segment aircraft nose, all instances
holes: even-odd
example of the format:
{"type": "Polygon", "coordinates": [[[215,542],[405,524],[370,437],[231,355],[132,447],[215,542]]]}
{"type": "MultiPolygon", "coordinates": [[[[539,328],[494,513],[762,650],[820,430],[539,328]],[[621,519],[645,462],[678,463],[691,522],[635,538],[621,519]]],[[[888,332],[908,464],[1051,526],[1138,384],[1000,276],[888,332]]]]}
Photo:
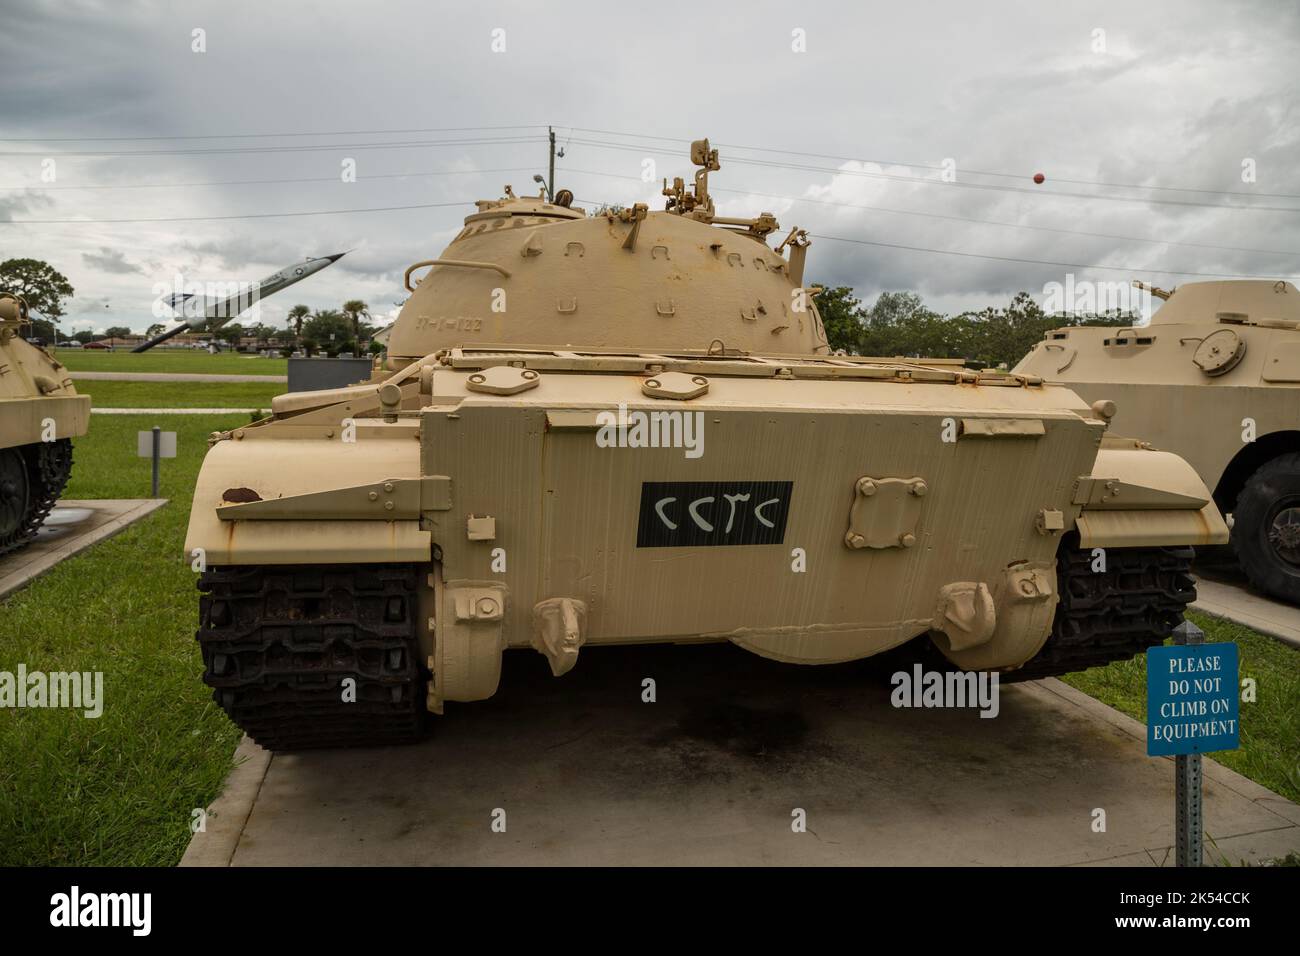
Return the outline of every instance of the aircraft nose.
{"type": "Polygon", "coordinates": [[[346,252],[332,255],[326,257],[331,263],[335,262],[342,257],[347,254],[346,252]]]}

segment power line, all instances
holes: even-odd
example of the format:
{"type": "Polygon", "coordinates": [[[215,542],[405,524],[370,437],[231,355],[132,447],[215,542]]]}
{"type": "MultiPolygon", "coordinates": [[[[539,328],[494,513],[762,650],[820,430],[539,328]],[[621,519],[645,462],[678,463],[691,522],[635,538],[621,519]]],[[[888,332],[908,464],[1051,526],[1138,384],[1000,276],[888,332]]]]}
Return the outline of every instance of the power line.
{"type": "Polygon", "coordinates": [[[385,135],[454,132],[477,132],[534,129],[545,129],[546,125],[532,125],[395,129],[373,130],[353,130],[318,132],[287,132],[220,134],[142,136],[108,136],[41,138],[16,138],[8,137],[0,139],[0,143],[9,142],[13,143],[30,142],[44,143],[59,142],[115,142],[138,141],[167,141],[219,139],[287,138],[300,137],[357,135],[385,135]]]}
{"type": "MultiPolygon", "coordinates": [[[[1290,256],[1300,255],[1293,251],[1232,246],[1100,233],[958,216],[914,210],[899,209],[875,205],[774,194],[752,190],[714,186],[713,191],[767,198],[784,201],[859,209],[942,220],[1095,238],[1227,251],[1290,256]]],[[[128,183],[7,186],[0,189],[68,190],[171,188],[191,188],[238,185],[323,183],[340,183],[338,176],[268,179],[254,179],[175,183],[128,183]]],[[[446,170],[360,175],[357,181],[401,179],[450,175],[481,175],[530,171],[533,167],[509,167],[473,170],[446,170]]],[[[641,182],[640,177],[592,170],[569,168],[569,174],[598,176],[641,182]]]]}
{"type": "MultiPolygon", "coordinates": [[[[165,135],[3,138],[0,143],[115,142],[182,141],[233,139],[295,138],[352,135],[404,135],[455,132],[497,132],[546,129],[546,124],[517,124],[513,125],[454,127],[427,127],[390,129],[165,135]]],[[[1051,181],[1073,185],[1236,196],[1300,199],[1300,194],[1277,193],[1114,182],[1054,177],[1051,181]]],[[[719,142],[722,148],[832,160],[842,162],[868,162],[886,166],[942,171],[944,167],[940,165],[829,154],[770,147],[719,142]]],[[[572,131],[676,143],[689,143],[689,139],[582,127],[568,127],[572,141],[572,131]]],[[[1027,179],[1029,174],[987,170],[964,169],[966,174],[1017,180],[1027,179]]],[[[120,155],[116,153],[71,153],[66,155],[120,155]]],[[[140,151],[141,155],[159,154],[151,151],[140,151]]],[[[0,155],[21,155],[16,153],[0,153],[0,155]]],[[[374,144],[386,148],[389,144],[374,144]]]]}
{"type": "MultiPolygon", "coordinates": [[[[772,194],[743,189],[710,186],[710,192],[724,192],[787,201],[867,210],[1006,228],[1022,229],[1113,240],[1129,241],[1160,245],[1183,246],[1216,250],[1292,256],[1300,256],[1300,252],[1270,249],[1261,249],[1118,235],[1005,222],[856,203],[772,194]]],[[[638,181],[640,177],[600,172],[591,170],[569,169],[567,173],[601,176],[638,181]]]]}
{"type": "MultiPolygon", "coordinates": [[[[423,148],[441,146],[474,145],[505,145],[544,142],[546,137],[477,138],[456,140],[429,140],[425,141],[349,144],[318,144],[297,146],[209,147],[193,149],[172,149],[117,151],[107,150],[69,151],[54,153],[59,157],[125,156],[129,157],[175,155],[206,155],[284,153],[322,151],[423,148]]],[[[0,151],[0,156],[15,157],[46,157],[44,152],[27,150],[23,151],[0,151]]]]}
{"type": "MultiPolygon", "coordinates": [[[[1061,178],[1053,176],[1051,181],[1073,185],[1086,185],[1114,188],[1142,189],[1163,191],[1216,194],[1222,195],[1271,198],[1300,199],[1300,194],[1268,193],[1249,191],[1208,189],[1193,187],[1150,185],[1061,178]]],[[[790,150],[770,147],[750,146],[736,144],[716,143],[723,148],[801,156],[847,162],[869,162],[877,165],[943,171],[945,167],[940,165],[891,161],[790,150]]],[[[689,143],[687,139],[574,127],[582,132],[665,141],[679,143],[689,143]]],[[[966,174],[1021,180],[1030,178],[1029,174],[963,169],[966,174]]]]}
{"type": "MultiPolygon", "coordinates": [[[[1109,266],[1100,264],[1078,263],[974,253],[811,233],[814,238],[917,252],[1000,261],[1081,269],[1096,269],[1130,273],[1153,272],[1160,274],[1221,278],[1271,279],[1277,276],[1250,275],[1109,266]]],[[[471,205],[468,201],[457,202],[417,204],[349,209],[207,216],[110,219],[2,220],[0,224],[111,224],[208,221],[278,218],[382,212],[417,209],[444,208],[471,205]]],[[[589,205],[609,205],[599,200],[574,200],[589,205]]]]}
{"type": "Polygon", "coordinates": [[[1105,270],[1128,273],[1150,273],[1228,279],[1276,279],[1277,275],[1247,275],[1206,272],[1193,272],[1152,268],[1118,267],[1092,263],[1076,263],[1002,256],[938,249],[877,241],[810,233],[812,237],[834,241],[890,248],[908,251],[1027,264],[1044,265],[1077,269],[1105,270]]]}
{"type": "MultiPolygon", "coordinates": [[[[1030,188],[958,181],[948,182],[929,179],[826,167],[733,157],[728,159],[728,163],[763,167],[816,172],[902,182],[915,185],[949,187],[1021,193],[1042,198],[1076,198],[1100,201],[1167,205],[1249,211],[1262,211],[1298,213],[1300,208],[1257,205],[1240,205],[1169,199],[1111,196],[1096,194],[1056,191],[1042,191],[1030,188]]],[[[601,148],[674,156],[678,153],[654,147],[643,147],[589,140],[574,139],[575,143],[601,148]]]]}
{"type": "MultiPolygon", "coordinates": [[[[1277,275],[1249,275],[1183,271],[1083,263],[1076,263],[974,253],[940,249],[814,233],[808,233],[813,238],[916,252],[1028,264],[1043,265],[1079,269],[1095,269],[1129,273],[1156,273],[1166,275],[1176,275],[1236,279],[1277,279],[1277,275]]],[[[583,199],[583,203],[591,205],[611,205],[602,201],[583,199]]]]}
{"type": "Polygon", "coordinates": [[[0,225],[53,224],[108,224],[186,222],[298,217],[396,211],[418,209],[443,208],[472,205],[471,201],[414,204],[347,209],[223,215],[213,216],[190,216],[146,218],[96,219],[44,219],[0,220],[0,225]]]}
{"type": "MultiPolygon", "coordinates": [[[[162,188],[182,188],[260,184],[288,184],[322,182],[343,183],[338,175],[323,177],[236,180],[183,183],[158,183],[86,184],[2,186],[1,190],[63,190],[162,188]]],[[[528,172],[536,167],[512,167],[506,168],[459,170],[449,170],[366,175],[358,174],[357,182],[382,179],[395,179],[449,175],[472,175],[493,173],[528,172]]]]}

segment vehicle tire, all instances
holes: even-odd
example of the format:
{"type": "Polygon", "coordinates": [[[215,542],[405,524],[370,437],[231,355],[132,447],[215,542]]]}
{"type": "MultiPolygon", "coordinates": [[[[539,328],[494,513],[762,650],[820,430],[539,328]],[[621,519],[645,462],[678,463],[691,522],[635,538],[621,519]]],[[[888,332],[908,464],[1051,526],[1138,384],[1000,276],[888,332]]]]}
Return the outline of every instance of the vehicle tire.
{"type": "Polygon", "coordinates": [[[1273,459],[1262,466],[1250,476],[1237,500],[1230,541],[1242,570],[1255,587],[1269,595],[1300,605],[1300,453],[1289,453],[1273,459]]]}

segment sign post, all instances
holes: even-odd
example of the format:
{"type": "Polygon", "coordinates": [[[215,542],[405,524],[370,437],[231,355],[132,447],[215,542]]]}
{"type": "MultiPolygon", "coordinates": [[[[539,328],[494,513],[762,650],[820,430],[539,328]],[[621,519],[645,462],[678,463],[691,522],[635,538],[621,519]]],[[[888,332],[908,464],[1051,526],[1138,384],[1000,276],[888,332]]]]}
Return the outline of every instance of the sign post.
{"type": "Polygon", "coordinates": [[[150,431],[137,432],[137,457],[151,458],[152,468],[152,498],[158,498],[160,489],[160,458],[176,458],[176,432],[162,432],[158,426],[154,426],[150,431]]]}
{"type": "Polygon", "coordinates": [[[1204,643],[1204,633],[1188,620],[1174,628],[1174,646],[1156,646],[1147,651],[1148,712],[1147,717],[1148,756],[1175,756],[1175,786],[1176,864],[1181,867],[1202,865],[1203,843],[1202,784],[1202,753],[1239,747],[1238,649],[1234,643],[1204,643]]]}

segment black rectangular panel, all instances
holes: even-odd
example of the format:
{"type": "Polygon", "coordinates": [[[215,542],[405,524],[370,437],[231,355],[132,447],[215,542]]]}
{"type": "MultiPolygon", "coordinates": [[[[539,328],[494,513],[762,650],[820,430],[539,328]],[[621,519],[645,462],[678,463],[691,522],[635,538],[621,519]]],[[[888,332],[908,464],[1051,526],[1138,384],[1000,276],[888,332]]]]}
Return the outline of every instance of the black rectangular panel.
{"type": "Polygon", "coordinates": [[[699,482],[642,482],[636,547],[687,547],[779,544],[783,542],[793,486],[791,481],[703,481],[699,482]]]}

